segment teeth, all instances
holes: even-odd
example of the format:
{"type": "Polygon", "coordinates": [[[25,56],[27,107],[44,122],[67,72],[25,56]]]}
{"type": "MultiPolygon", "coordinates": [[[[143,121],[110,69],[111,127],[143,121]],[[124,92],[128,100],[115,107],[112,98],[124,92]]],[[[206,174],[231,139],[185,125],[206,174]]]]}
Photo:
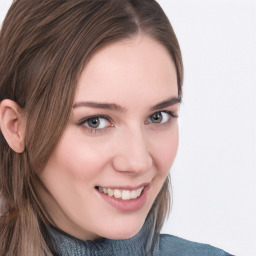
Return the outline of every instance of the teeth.
{"type": "Polygon", "coordinates": [[[143,190],[143,188],[139,188],[141,189],[137,189],[136,193],[137,191],[137,196],[138,198],[141,194],[143,190]]]}
{"type": "Polygon", "coordinates": [[[138,191],[134,190],[130,192],[130,198],[133,199],[137,198],[137,192],[138,191]]]}
{"type": "Polygon", "coordinates": [[[128,190],[123,190],[122,193],[122,200],[130,200],[130,191],[128,190]]]}
{"type": "Polygon", "coordinates": [[[114,189],[114,197],[117,198],[121,198],[122,196],[122,192],[118,189],[114,189]]]}
{"type": "Polygon", "coordinates": [[[107,195],[111,197],[113,196],[118,199],[127,200],[135,199],[139,197],[141,194],[144,188],[145,187],[140,188],[136,190],[124,190],[116,189],[106,188],[98,187],[98,190],[107,195]]]}
{"type": "Polygon", "coordinates": [[[108,188],[106,193],[104,192],[106,194],[107,194],[112,197],[114,194],[113,190],[110,188],[108,188]]]}

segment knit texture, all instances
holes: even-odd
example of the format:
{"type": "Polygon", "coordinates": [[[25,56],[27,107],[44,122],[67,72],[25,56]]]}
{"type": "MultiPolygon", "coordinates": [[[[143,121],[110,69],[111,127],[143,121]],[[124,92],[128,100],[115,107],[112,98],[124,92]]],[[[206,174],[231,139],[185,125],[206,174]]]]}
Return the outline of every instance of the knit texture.
{"type": "Polygon", "coordinates": [[[159,240],[155,244],[152,252],[145,252],[145,248],[149,231],[145,224],[144,226],[137,235],[129,239],[123,240],[118,240],[102,239],[94,241],[83,241],[75,238],[54,228],[50,229],[53,241],[59,252],[60,256],[230,256],[232,255],[224,251],[215,247],[205,244],[196,243],[170,235],[163,234],[159,236],[159,240]]]}

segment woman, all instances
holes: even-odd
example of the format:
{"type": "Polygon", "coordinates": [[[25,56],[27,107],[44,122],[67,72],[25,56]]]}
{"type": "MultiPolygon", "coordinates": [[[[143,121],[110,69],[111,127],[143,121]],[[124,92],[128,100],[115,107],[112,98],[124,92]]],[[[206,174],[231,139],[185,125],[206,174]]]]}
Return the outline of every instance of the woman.
{"type": "Polygon", "coordinates": [[[170,204],[168,173],[176,155],[178,144],[178,128],[177,117],[182,95],[183,66],[179,46],[169,21],[157,3],[152,0],[78,0],[67,1],[54,0],[16,0],[11,7],[3,24],[0,36],[0,125],[1,129],[0,186],[4,208],[0,222],[0,255],[134,255],[230,255],[221,250],[207,245],[190,242],[173,236],[159,234],[170,204]]]}

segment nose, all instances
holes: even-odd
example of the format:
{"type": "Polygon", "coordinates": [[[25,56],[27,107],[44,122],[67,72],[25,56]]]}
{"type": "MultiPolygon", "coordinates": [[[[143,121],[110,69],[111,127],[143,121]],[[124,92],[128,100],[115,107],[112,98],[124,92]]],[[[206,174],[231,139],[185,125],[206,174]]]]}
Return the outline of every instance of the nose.
{"type": "Polygon", "coordinates": [[[142,129],[138,128],[127,131],[123,131],[118,137],[116,141],[116,149],[114,154],[113,162],[113,166],[116,171],[134,173],[141,173],[146,171],[150,169],[152,165],[153,161],[148,146],[146,142],[146,137],[143,133],[142,129]]]}

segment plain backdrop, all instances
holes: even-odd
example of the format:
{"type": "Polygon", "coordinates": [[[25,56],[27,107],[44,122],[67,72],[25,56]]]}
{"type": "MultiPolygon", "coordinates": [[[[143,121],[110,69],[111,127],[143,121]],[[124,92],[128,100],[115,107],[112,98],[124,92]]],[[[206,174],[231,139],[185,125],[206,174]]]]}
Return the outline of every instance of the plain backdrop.
{"type": "MultiPolygon", "coordinates": [[[[163,233],[170,233],[191,240],[210,244],[222,248],[235,255],[248,256],[256,256],[256,1],[250,0],[158,0],[168,16],[179,40],[183,55],[185,71],[184,96],[180,114],[180,146],[176,161],[171,171],[173,194],[173,206],[171,214],[163,229],[163,233]]],[[[0,0],[0,20],[2,21],[11,2],[10,0],[0,0]]]]}

